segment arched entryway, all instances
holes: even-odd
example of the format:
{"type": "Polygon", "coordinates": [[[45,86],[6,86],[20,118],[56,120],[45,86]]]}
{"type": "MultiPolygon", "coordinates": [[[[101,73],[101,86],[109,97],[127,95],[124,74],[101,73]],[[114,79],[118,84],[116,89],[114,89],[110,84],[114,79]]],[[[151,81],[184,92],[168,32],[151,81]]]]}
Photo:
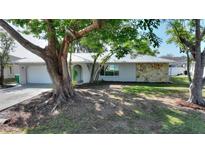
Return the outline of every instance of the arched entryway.
{"type": "Polygon", "coordinates": [[[72,77],[73,81],[76,81],[78,83],[82,83],[83,82],[82,77],[82,69],[81,65],[74,65],[72,71],[72,77]]]}

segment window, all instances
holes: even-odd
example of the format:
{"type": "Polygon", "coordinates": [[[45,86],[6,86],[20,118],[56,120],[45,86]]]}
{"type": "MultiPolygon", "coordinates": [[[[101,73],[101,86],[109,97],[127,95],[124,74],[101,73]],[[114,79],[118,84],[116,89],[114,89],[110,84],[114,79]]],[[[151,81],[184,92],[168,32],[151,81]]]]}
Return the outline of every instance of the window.
{"type": "Polygon", "coordinates": [[[101,69],[100,75],[103,76],[118,76],[119,74],[119,66],[115,64],[110,64],[106,66],[101,69]]]}

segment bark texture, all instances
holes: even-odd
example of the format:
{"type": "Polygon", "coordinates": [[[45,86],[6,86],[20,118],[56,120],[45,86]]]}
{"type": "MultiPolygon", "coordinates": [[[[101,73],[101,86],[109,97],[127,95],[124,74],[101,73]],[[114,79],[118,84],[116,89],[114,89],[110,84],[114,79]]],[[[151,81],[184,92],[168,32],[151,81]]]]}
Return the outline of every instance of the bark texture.
{"type": "Polygon", "coordinates": [[[0,76],[0,85],[3,86],[4,86],[4,67],[2,63],[1,66],[0,71],[1,69],[0,73],[1,71],[0,76]]]}
{"type": "Polygon", "coordinates": [[[188,102],[197,104],[205,106],[203,105],[205,105],[205,101],[204,101],[202,96],[203,80],[204,66],[205,60],[204,55],[203,57],[204,52],[201,52],[201,39],[200,24],[200,20],[196,19],[195,22],[195,41],[194,48],[195,50],[191,53],[194,53],[195,63],[195,67],[194,74],[192,82],[190,86],[190,96],[188,102]]]}
{"type": "Polygon", "coordinates": [[[202,82],[203,76],[203,71],[204,69],[201,65],[200,67],[200,63],[196,61],[195,66],[194,74],[192,82],[190,85],[190,96],[188,100],[189,103],[194,103],[199,105],[203,105],[203,106],[205,105],[205,101],[203,100],[202,93],[203,86],[202,82]]]}
{"type": "Polygon", "coordinates": [[[65,55],[60,58],[62,59],[56,60],[55,58],[51,59],[47,59],[45,60],[47,68],[48,71],[52,80],[54,86],[54,90],[53,95],[54,93],[54,98],[55,98],[57,102],[66,102],[70,97],[74,96],[74,91],[72,85],[70,76],[68,72],[67,61],[67,56],[65,55]]]}
{"type": "Polygon", "coordinates": [[[187,59],[187,74],[190,85],[192,82],[192,80],[190,70],[190,60],[189,51],[186,51],[187,59]]]}

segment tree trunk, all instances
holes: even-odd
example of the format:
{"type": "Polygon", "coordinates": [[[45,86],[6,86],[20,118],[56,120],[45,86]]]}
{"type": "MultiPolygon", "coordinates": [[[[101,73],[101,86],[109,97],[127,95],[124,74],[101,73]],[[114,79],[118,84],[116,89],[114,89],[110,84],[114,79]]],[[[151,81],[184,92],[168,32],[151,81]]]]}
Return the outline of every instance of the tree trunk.
{"type": "Polygon", "coordinates": [[[74,96],[74,91],[72,85],[71,79],[67,68],[67,54],[63,54],[65,55],[61,55],[61,57],[49,59],[45,59],[47,67],[47,69],[51,78],[53,82],[54,88],[53,94],[54,98],[57,102],[58,103],[67,103],[70,97],[74,96]]]}
{"type": "Polygon", "coordinates": [[[72,49],[71,49],[69,57],[69,72],[71,80],[72,82],[72,49]]]}
{"type": "Polygon", "coordinates": [[[190,103],[194,103],[199,105],[203,105],[203,106],[205,105],[205,101],[203,100],[202,93],[203,83],[202,83],[204,68],[202,67],[198,67],[198,65],[199,65],[197,61],[196,61],[195,65],[194,76],[191,84],[190,85],[190,96],[188,102],[190,103]]]}
{"type": "Polygon", "coordinates": [[[196,27],[195,36],[196,39],[195,44],[195,49],[194,53],[195,53],[194,59],[195,57],[195,68],[194,73],[193,80],[190,86],[190,97],[188,101],[188,102],[193,103],[200,105],[201,105],[205,106],[205,101],[203,99],[202,95],[203,81],[204,65],[205,65],[204,62],[205,58],[201,52],[201,42],[200,25],[200,21],[199,19],[195,19],[195,29],[196,27]]]}
{"type": "Polygon", "coordinates": [[[187,74],[190,85],[192,81],[190,71],[190,62],[189,51],[186,51],[187,59],[187,74]]]}
{"type": "Polygon", "coordinates": [[[4,84],[4,67],[5,66],[1,65],[1,71],[0,80],[0,84],[3,88],[4,84]]]}
{"type": "Polygon", "coordinates": [[[94,58],[94,60],[92,66],[90,78],[90,81],[88,82],[93,83],[94,81],[95,68],[97,59],[97,58],[94,58]]]}

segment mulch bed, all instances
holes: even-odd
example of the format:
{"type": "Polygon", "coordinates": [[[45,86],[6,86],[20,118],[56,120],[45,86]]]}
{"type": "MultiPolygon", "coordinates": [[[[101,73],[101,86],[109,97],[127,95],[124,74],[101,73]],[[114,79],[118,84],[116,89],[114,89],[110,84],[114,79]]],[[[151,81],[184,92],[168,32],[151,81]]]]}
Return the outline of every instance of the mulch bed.
{"type": "Polygon", "coordinates": [[[190,108],[196,110],[201,110],[205,111],[205,107],[195,104],[186,102],[186,101],[179,99],[180,100],[176,101],[176,104],[180,106],[190,108]]]}
{"type": "Polygon", "coordinates": [[[45,115],[45,116],[49,113],[53,106],[54,102],[50,99],[48,98],[51,98],[52,94],[51,92],[43,92],[39,97],[39,95],[31,99],[27,100],[8,109],[4,111],[0,112],[0,118],[8,119],[2,124],[0,124],[0,130],[4,130],[9,131],[11,128],[11,131],[16,130],[14,131],[18,130],[13,128],[17,127],[15,128],[21,128],[25,127],[34,126],[36,125],[36,120],[40,118],[40,116],[45,115]]]}
{"type": "MultiPolygon", "coordinates": [[[[1,132],[3,130],[7,132],[13,132],[11,131],[17,132],[21,132],[20,129],[23,128],[30,128],[38,126],[39,124],[48,120],[51,115],[55,114],[55,112],[52,112],[53,108],[55,107],[56,103],[53,99],[52,94],[52,92],[45,92],[31,99],[25,101],[12,107],[7,109],[7,110],[0,112],[0,118],[8,119],[2,124],[0,124],[0,128],[1,132]]],[[[66,111],[75,103],[73,102],[78,102],[77,106],[78,105],[82,102],[83,104],[83,97],[87,94],[82,95],[77,92],[76,93],[76,97],[72,98],[71,98],[69,102],[65,104],[61,104],[57,109],[66,111]]]]}

